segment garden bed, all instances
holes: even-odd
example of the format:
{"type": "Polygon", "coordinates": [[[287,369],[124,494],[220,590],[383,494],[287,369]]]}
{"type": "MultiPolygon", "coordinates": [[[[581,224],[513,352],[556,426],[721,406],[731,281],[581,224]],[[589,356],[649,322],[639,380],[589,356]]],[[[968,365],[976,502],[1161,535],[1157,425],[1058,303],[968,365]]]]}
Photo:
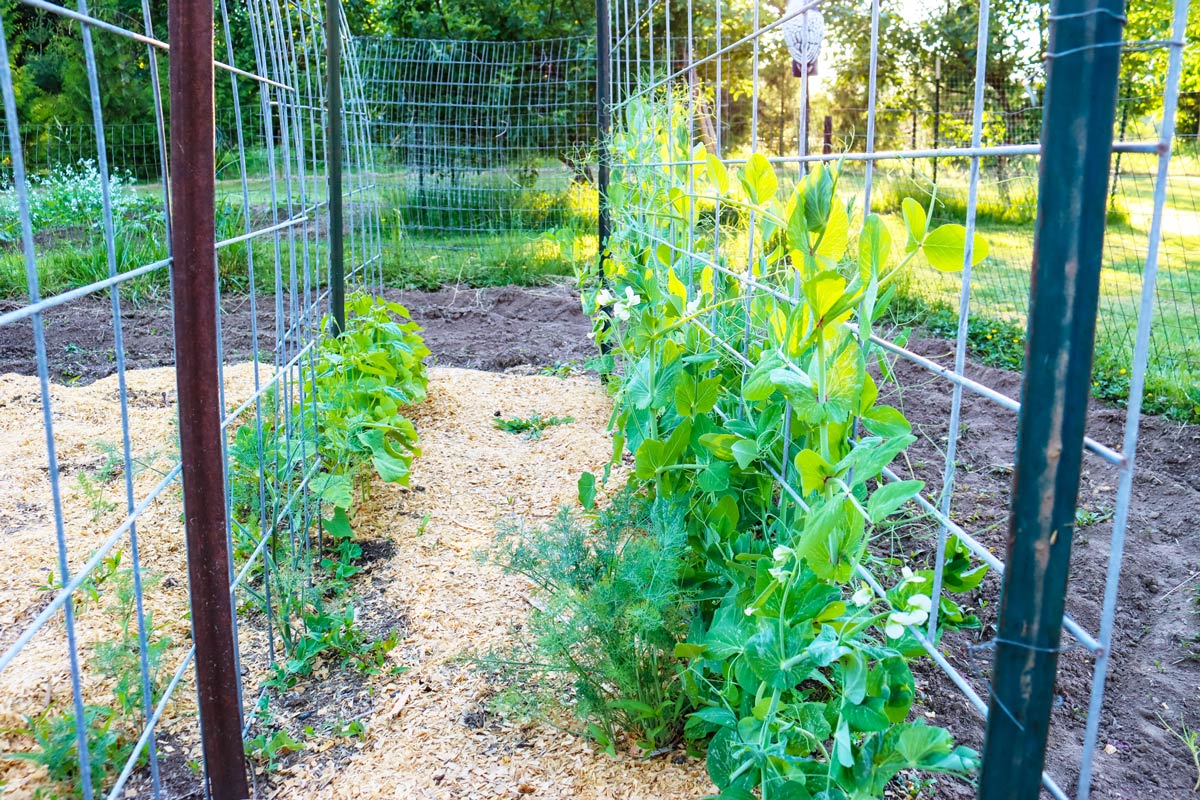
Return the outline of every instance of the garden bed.
{"type": "MultiPolygon", "coordinates": [[[[480,289],[449,287],[430,292],[387,289],[383,296],[407,306],[434,355],[433,364],[497,371],[524,364],[551,367],[572,362],[580,364],[594,356],[595,348],[588,337],[592,325],[581,313],[577,295],[565,285],[527,288],[507,287],[480,289]]],[[[44,315],[49,368],[52,378],[63,383],[88,383],[116,372],[110,300],[92,295],[52,309],[44,315]]],[[[126,303],[122,310],[126,365],[129,370],[172,365],[174,360],[170,303],[165,300],[135,304],[126,303]]],[[[275,299],[267,294],[257,298],[259,337],[256,343],[251,334],[251,304],[246,295],[225,295],[222,299],[223,356],[228,364],[250,359],[256,349],[262,354],[269,353],[275,339],[275,299]]],[[[0,371],[32,376],[37,369],[30,321],[0,327],[0,371]]],[[[21,307],[20,301],[0,300],[0,314],[21,307]]]]}
{"type": "MultiPolygon", "coordinates": [[[[436,363],[511,371],[503,375],[456,369],[433,369],[428,402],[414,412],[425,454],[415,462],[411,491],[380,485],[356,516],[356,530],[373,558],[356,586],[365,628],[398,628],[402,641],[390,657],[407,672],[304,685],[276,710],[276,723],[299,734],[319,707],[349,714],[365,726],[365,736],[317,738],[267,779],[266,796],[345,797],[430,797],[697,798],[711,790],[701,762],[676,749],[649,761],[605,756],[583,739],[497,712],[491,701],[504,688],[501,679],[470,659],[512,643],[534,600],[525,582],[477,560],[492,540],[496,520],[516,514],[538,521],[572,498],[578,473],[600,469],[612,448],[605,430],[611,403],[592,377],[511,374],[580,363],[590,357],[589,324],[569,289],[505,289],[394,293],[424,328],[436,363]],[[493,418],[537,414],[575,417],[532,440],[494,429],[493,418]]],[[[1200,624],[1196,604],[1200,549],[1193,527],[1200,514],[1200,428],[1151,417],[1144,421],[1093,798],[1191,797],[1191,759],[1162,723],[1196,725],[1194,699],[1200,691],[1200,624]]],[[[79,301],[47,315],[52,371],[60,381],[99,382],[92,388],[54,387],[73,553],[81,557],[120,512],[94,510],[121,498],[121,476],[110,474],[96,507],[78,478],[101,469],[106,455],[95,446],[96,430],[111,431],[115,394],[105,301],[79,301]]],[[[51,518],[44,501],[45,477],[36,381],[7,374],[0,382],[6,452],[0,491],[0,525],[11,570],[0,590],[0,639],[5,644],[48,596],[41,586],[53,564],[51,518]]],[[[954,517],[1003,557],[1016,416],[968,393],[964,405],[954,517]]],[[[1085,463],[1068,610],[1088,631],[1097,631],[1117,473],[1089,456],[1085,463]]],[[[895,399],[919,437],[897,469],[939,486],[950,401],[950,385],[902,362],[896,366],[903,388],[895,399]]],[[[176,492],[155,505],[142,531],[145,561],[159,576],[155,613],[176,642],[186,642],[184,560],[176,492]]],[[[2,692],[6,727],[63,694],[67,672],[60,614],[42,645],[28,651],[29,669],[8,670],[2,692]]],[[[1062,655],[1048,767],[1057,776],[1073,775],[1078,762],[1091,677],[1090,656],[1074,648],[1062,655]]],[[[129,373],[136,453],[143,462],[161,465],[172,446],[174,372],[161,369],[129,373]]],[[[990,666],[1000,580],[991,575],[964,603],[984,621],[982,631],[948,633],[942,649],[982,692],[990,666]]],[[[970,746],[981,746],[983,728],[963,697],[934,666],[918,663],[918,709],[970,746]]],[[[166,365],[172,360],[167,308],[129,309],[126,330],[131,366],[166,365]]],[[[168,726],[173,796],[186,795],[196,745],[184,730],[194,724],[192,688],[182,686],[168,726]]],[[[0,371],[30,372],[33,347],[26,325],[0,328],[0,371]]],[[[227,360],[249,356],[248,305],[229,297],[225,329],[227,360]]],[[[1094,405],[1088,433],[1108,445],[1120,442],[1124,410],[1094,405]]],[[[928,561],[934,527],[920,521],[898,529],[893,546],[928,561]]],[[[1020,375],[971,364],[968,375],[1017,397],[1020,375]]],[[[952,343],[926,338],[909,346],[943,364],[952,363],[952,343]]],[[[4,763],[9,792],[31,791],[29,767],[4,763]]],[[[969,797],[969,788],[941,778],[921,796],[969,797]]],[[[82,611],[100,634],[115,625],[99,607],[82,611]]],[[[157,478],[149,468],[134,481],[140,494],[157,478]]],[[[10,735],[0,746],[9,753],[20,744],[10,735]]],[[[248,384],[244,365],[229,375],[248,384]]]]}

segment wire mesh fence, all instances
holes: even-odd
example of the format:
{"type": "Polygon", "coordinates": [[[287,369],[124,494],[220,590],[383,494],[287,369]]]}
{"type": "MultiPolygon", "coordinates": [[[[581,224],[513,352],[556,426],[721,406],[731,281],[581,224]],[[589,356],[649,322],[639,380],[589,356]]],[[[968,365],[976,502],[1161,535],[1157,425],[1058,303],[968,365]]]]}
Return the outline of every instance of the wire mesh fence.
{"type": "Polygon", "coordinates": [[[594,229],[595,56],[593,42],[583,38],[514,42],[412,40],[368,37],[357,39],[384,193],[389,256],[404,283],[431,269],[437,278],[452,280],[477,267],[504,273],[507,262],[537,270],[569,271],[572,260],[587,256],[589,245],[581,240],[578,254],[572,252],[576,233],[585,235],[594,229]],[[543,241],[542,235],[557,230],[565,235],[543,241]]]}
{"type": "MultiPolygon", "coordinates": [[[[23,755],[3,763],[5,785],[37,793],[66,785],[86,799],[237,791],[219,779],[242,770],[243,742],[261,732],[264,688],[322,620],[323,589],[313,576],[329,542],[321,537],[323,470],[313,388],[330,289],[323,3],[255,0],[244,5],[217,4],[214,24],[203,4],[171,4],[171,17],[186,38],[169,41],[163,4],[144,3],[134,19],[102,4],[94,13],[44,1],[17,6],[0,37],[0,89],[4,104],[5,163],[3,271],[8,298],[0,309],[7,347],[30,353],[28,377],[5,376],[5,508],[38,509],[6,531],[0,648],[0,694],[6,719],[5,750],[23,755]],[[15,28],[34,18],[73,31],[90,92],[91,126],[51,129],[25,127],[9,47],[15,28]],[[124,52],[140,67],[129,75],[153,100],[154,124],[140,127],[105,118],[106,77],[98,68],[98,53],[124,52]],[[162,362],[170,365],[172,326],[186,323],[177,333],[192,367],[153,370],[132,370],[128,339],[161,338],[162,362]],[[215,72],[218,127],[201,91],[185,92],[167,63],[192,53],[203,59],[183,74],[204,87],[206,65],[215,72]],[[236,645],[214,692],[212,651],[198,653],[195,641],[214,627],[236,645]],[[91,346],[108,353],[107,363],[72,377],[55,366],[64,350],[91,346]],[[218,438],[199,459],[187,449],[203,424],[190,414],[209,396],[218,438]],[[219,523],[211,549],[195,550],[192,524],[198,515],[219,523]],[[181,483],[194,501],[207,458],[217,501],[184,504],[181,483]],[[210,730],[221,698],[232,701],[220,710],[240,728],[219,742],[210,730]],[[173,289],[208,280],[212,295],[173,297],[175,316],[163,307],[173,289]],[[170,245],[183,227],[216,235],[175,254],[170,245]],[[216,200],[215,231],[202,222],[213,210],[187,204],[207,187],[216,200]],[[229,592],[224,598],[198,590],[205,574],[229,592]],[[209,137],[214,147],[174,147],[209,137]],[[201,747],[198,706],[207,734],[201,747]]],[[[382,260],[377,200],[361,83],[352,49],[344,63],[346,279],[354,286],[378,287],[382,260]]]]}
{"type": "MultiPolygon", "coordinates": [[[[1182,134],[1175,140],[1161,260],[1163,267],[1157,286],[1151,342],[1149,409],[1186,418],[1196,417],[1200,386],[1195,366],[1200,363],[1200,317],[1194,235],[1200,224],[1195,134],[1182,134]]],[[[1150,228],[1156,156],[1143,153],[1120,153],[1114,157],[1095,381],[1106,399],[1122,399],[1127,396],[1137,328],[1138,302],[1147,250],[1145,233],[1150,228]]],[[[993,338],[1021,331],[1027,320],[1032,252],[1029,238],[1020,234],[1032,229],[1037,207],[1037,159],[1027,154],[992,158],[981,173],[976,203],[980,229],[994,234],[990,268],[971,285],[978,319],[999,323],[993,338]]],[[[968,146],[970,139],[969,86],[946,86],[934,78],[934,89],[911,94],[909,104],[877,109],[877,147],[882,150],[921,150],[968,146]]],[[[936,184],[944,218],[961,214],[966,204],[969,163],[962,157],[909,159],[881,168],[879,209],[894,210],[905,193],[927,198],[936,184]]],[[[992,91],[985,93],[984,146],[1036,144],[1043,115],[1040,97],[1031,88],[1023,106],[1003,109],[992,91]]],[[[863,149],[865,108],[824,108],[825,122],[814,131],[824,138],[810,144],[837,153],[863,149]]],[[[958,292],[955,282],[927,269],[905,289],[914,300],[958,314],[958,292]]],[[[1118,102],[1118,141],[1145,140],[1156,136],[1154,116],[1145,113],[1148,97],[1122,97],[1118,102]]],[[[1018,357],[1024,336],[1007,354],[1010,364],[1018,357]]],[[[1200,94],[1181,92],[1181,103],[1195,103],[1200,94]]]]}
{"type": "MultiPolygon", "coordinates": [[[[976,530],[958,511],[965,481],[960,446],[979,402],[1021,413],[1017,398],[967,375],[967,344],[979,319],[1023,320],[1028,308],[1039,149],[1061,132],[1027,109],[997,119],[989,106],[988,0],[969,6],[973,78],[934,136],[929,116],[911,108],[892,114],[879,101],[880,5],[871,4],[868,59],[860,66],[861,126],[848,131],[806,123],[808,73],[792,66],[781,32],[817,5],[793,2],[782,14],[764,4],[612,1],[610,15],[614,130],[611,141],[612,187],[605,206],[613,217],[602,286],[589,302],[610,310],[631,395],[617,426],[643,473],[664,493],[674,484],[660,469],[699,469],[698,486],[716,499],[738,469],[764,471],[770,482],[745,491],[756,500],[733,500],[737,512],[761,516],[762,558],[783,572],[790,548],[835,576],[852,569],[877,595],[898,603],[912,577],[884,576],[897,555],[925,564],[933,595],[926,615],[915,602],[894,634],[925,654],[997,733],[984,756],[985,781],[992,749],[1029,747],[1035,731],[1044,736],[1050,701],[1034,710],[1012,706],[1016,658],[1025,686],[1054,681],[1060,622],[1035,635],[981,609],[978,635],[952,596],[1016,570],[1024,581],[1005,601],[1043,585],[1022,550],[1008,566],[995,556],[992,530],[976,530]],[[899,496],[912,488],[901,479],[924,477],[931,489],[915,498],[927,525],[865,545],[861,507],[841,514],[841,495],[827,487],[866,468],[859,453],[897,435],[871,410],[877,396],[861,374],[869,370],[883,388],[892,370],[906,364],[924,381],[944,381],[949,421],[934,449],[937,461],[884,469],[881,484],[899,496]],[[953,358],[932,358],[912,348],[872,314],[898,264],[908,264],[936,224],[962,223],[950,265],[935,254],[909,274],[909,290],[952,306],[953,358]],[[692,412],[710,383],[727,387],[732,380],[742,391],[717,392],[702,404],[716,415],[706,428],[692,412]],[[674,465],[673,457],[706,431],[695,451],[716,454],[711,463],[674,465]],[[984,647],[998,652],[994,674],[975,669],[973,655],[984,647]],[[658,395],[674,386],[676,411],[657,416],[658,395]],[[1028,205],[1024,228],[995,224],[1028,205]],[[764,404],[777,391],[788,400],[780,415],[764,404]],[[872,212],[902,212],[904,219],[871,219],[872,212]],[[827,148],[805,131],[829,130],[827,148]],[[931,205],[935,162],[940,205],[931,205]],[[810,528],[830,535],[811,542],[810,528]],[[665,309],[660,320],[643,303],[665,309]]],[[[1187,273],[1187,256],[1171,244],[1186,241],[1190,227],[1171,233],[1170,222],[1193,210],[1168,187],[1168,169],[1183,147],[1173,136],[1187,3],[1175,3],[1172,39],[1150,45],[1170,51],[1170,73],[1157,122],[1119,134],[1109,120],[1121,164],[1112,209],[1137,218],[1109,220],[1100,347],[1118,347],[1129,403],[1122,442],[1082,440],[1088,456],[1118,469],[1111,543],[1099,570],[1107,571],[1102,600],[1067,603],[1088,610],[1086,625],[1066,616],[1060,620],[1089,677],[1084,723],[1055,730],[1074,767],[1041,777],[1050,796],[1088,798],[1101,726],[1142,401],[1152,354],[1172,351],[1167,370],[1194,369],[1196,355],[1176,340],[1165,304],[1178,296],[1172,272],[1187,273]],[[1120,297],[1113,292],[1113,275],[1127,279],[1120,297]]],[[[780,692],[739,721],[736,675],[705,670],[722,658],[714,652],[710,663],[699,657],[694,679],[721,697],[706,720],[722,727],[710,744],[709,769],[721,788],[748,789],[747,773],[775,788],[808,781],[804,759],[783,755],[786,725],[769,727],[780,692]]],[[[1052,497],[1050,488],[1036,499],[1018,482],[1013,524],[1052,497]]],[[[718,649],[739,622],[723,617],[723,605],[702,643],[718,649]]],[[[989,797],[1018,780],[994,755],[989,797]]],[[[772,607],[762,568],[747,615],[772,607]]],[[[1020,416],[1022,428],[1054,412],[1040,407],[1052,398],[1025,395],[1035,406],[1020,416]]],[[[1071,20],[1110,12],[1069,7],[1057,20],[1071,20]]],[[[849,741],[824,759],[849,766],[849,741]]],[[[845,502],[852,506],[866,494],[845,484],[845,502]]],[[[782,670],[797,663],[781,640],[782,670]]],[[[1038,547],[1063,547],[1058,531],[1038,547]]],[[[1050,445],[1030,435],[1025,448],[1050,445]]],[[[903,389],[881,391],[901,403],[903,389]]],[[[1072,90],[1060,82],[1059,103],[1072,90]]]]}

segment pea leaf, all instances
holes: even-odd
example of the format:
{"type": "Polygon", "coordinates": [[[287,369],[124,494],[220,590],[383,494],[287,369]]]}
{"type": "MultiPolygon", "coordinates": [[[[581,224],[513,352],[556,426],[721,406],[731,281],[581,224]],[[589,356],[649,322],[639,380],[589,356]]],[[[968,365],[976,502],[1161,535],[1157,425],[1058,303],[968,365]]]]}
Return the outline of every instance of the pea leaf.
{"type": "Polygon", "coordinates": [[[755,439],[745,438],[739,440],[732,445],[731,450],[734,458],[738,464],[743,469],[747,469],[753,461],[757,459],[759,454],[758,445],[755,439]]]}
{"type": "Polygon", "coordinates": [[[891,251],[891,242],[888,230],[881,217],[876,214],[871,214],[866,219],[859,237],[859,257],[860,273],[866,281],[872,276],[878,276],[885,266],[891,251]]]}
{"type": "Polygon", "coordinates": [[[778,180],[774,169],[767,158],[760,153],[754,153],[750,157],[740,173],[739,178],[751,202],[761,205],[766,203],[773,199],[778,189],[778,180]]]}
{"type": "Polygon", "coordinates": [[[314,477],[309,486],[310,490],[319,497],[322,502],[340,509],[349,509],[352,504],[352,484],[350,478],[344,475],[336,475],[321,473],[314,477]]]}
{"type": "Polygon", "coordinates": [[[908,197],[902,201],[902,214],[908,236],[906,247],[906,252],[912,252],[919,248],[926,236],[928,220],[925,209],[914,198],[908,197]]]}
{"type": "Polygon", "coordinates": [[[580,475],[577,484],[579,500],[584,509],[590,511],[595,508],[596,490],[596,479],[594,474],[590,472],[585,472],[580,475]]]}
{"type": "Polygon", "coordinates": [[[700,444],[711,452],[717,458],[724,461],[734,461],[733,445],[741,438],[732,434],[710,433],[700,437],[700,444]]]}
{"type": "Polygon", "coordinates": [[[780,640],[777,624],[765,624],[745,643],[745,654],[747,663],[754,675],[773,689],[785,690],[793,687],[805,679],[815,666],[813,661],[805,655],[806,638],[801,629],[784,626],[784,639],[780,640]]]}
{"type": "Polygon", "coordinates": [[[867,509],[872,523],[877,524],[881,522],[918,494],[925,485],[923,481],[915,480],[908,480],[885,483],[873,492],[868,500],[867,509]]]}
{"type": "Polygon", "coordinates": [[[723,196],[729,193],[729,178],[727,169],[723,161],[715,155],[710,153],[706,158],[706,165],[707,173],[712,180],[718,194],[723,196]]]}
{"type": "Polygon", "coordinates": [[[353,537],[353,531],[348,517],[344,508],[340,507],[336,507],[331,518],[321,520],[321,526],[333,539],[349,539],[353,537]]]}
{"type": "MultiPolygon", "coordinates": [[[[941,272],[959,272],[964,266],[966,250],[966,228],[962,225],[950,223],[941,225],[926,236],[921,246],[922,251],[932,266],[941,272]]],[[[978,265],[988,256],[988,245],[985,239],[977,233],[973,237],[972,266],[978,265]]]]}
{"type": "Polygon", "coordinates": [[[635,474],[638,479],[649,480],[653,479],[661,468],[668,465],[667,445],[662,441],[654,439],[645,439],[635,453],[635,474]]]}
{"type": "Polygon", "coordinates": [[[863,426],[873,435],[888,437],[906,434],[911,432],[911,425],[899,410],[889,406],[875,406],[862,414],[863,426]]]}

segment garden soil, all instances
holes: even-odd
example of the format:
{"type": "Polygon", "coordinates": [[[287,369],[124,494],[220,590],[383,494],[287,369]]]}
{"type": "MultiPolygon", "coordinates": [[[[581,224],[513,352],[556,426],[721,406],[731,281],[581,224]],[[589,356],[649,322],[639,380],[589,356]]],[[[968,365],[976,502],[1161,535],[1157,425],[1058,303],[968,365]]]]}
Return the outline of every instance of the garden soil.
{"type": "MultiPolygon", "coordinates": [[[[592,325],[581,313],[577,295],[564,285],[529,288],[509,287],[478,289],[447,287],[433,292],[386,290],[384,295],[407,306],[414,320],[422,326],[435,364],[498,371],[524,364],[551,366],[581,364],[593,356],[595,349],[588,337],[592,325]]],[[[116,372],[111,303],[107,298],[92,295],[50,310],[43,315],[50,375],[59,382],[88,383],[116,372]]],[[[140,369],[172,365],[174,360],[171,308],[167,302],[158,301],[122,307],[122,326],[127,369],[140,369]]],[[[255,351],[268,354],[274,345],[275,305],[272,296],[257,297],[258,339],[251,335],[251,303],[246,295],[227,295],[222,298],[223,355],[228,363],[250,360],[255,351]]],[[[32,323],[28,320],[0,328],[0,374],[11,372],[32,375],[36,368],[32,323]]],[[[0,300],[0,314],[21,307],[17,301],[0,300]]]]}
{"type": "MultiPolygon", "coordinates": [[[[336,672],[286,698],[276,723],[297,732],[323,710],[364,722],[366,739],[318,737],[259,788],[265,797],[401,797],[698,798],[708,791],[701,763],[676,751],[646,762],[596,753],[587,742],[548,726],[504,717],[491,706],[503,682],[470,659],[510,643],[534,599],[527,585],[477,560],[500,518],[516,514],[537,521],[571,498],[579,472],[601,467],[611,447],[605,431],[610,402],[591,377],[521,374],[584,362],[591,356],[590,325],[567,288],[394,292],[424,327],[437,364],[502,371],[434,369],[429,401],[415,412],[424,447],[409,491],[378,485],[356,520],[370,563],[357,588],[363,625],[374,632],[398,631],[402,642],[392,655],[406,673],[349,679],[336,672]],[[536,413],[576,417],[530,441],[492,428],[493,416],[536,413]]],[[[1200,576],[1200,428],[1153,417],[1144,420],[1093,795],[1104,800],[1193,798],[1194,772],[1189,754],[1164,726],[1200,726],[1200,622],[1195,599],[1200,576]]],[[[120,499],[120,477],[107,484],[98,507],[79,479],[103,466],[96,431],[114,432],[115,388],[107,302],[79,301],[46,316],[52,375],[59,381],[94,385],[54,387],[67,485],[68,530],[86,552],[115,519],[103,504],[120,499]]],[[[0,378],[0,440],[7,457],[0,473],[0,528],[8,561],[21,567],[0,586],[0,645],[44,605],[52,536],[35,380],[9,374],[0,378]]],[[[956,519],[1003,558],[1015,435],[1015,416],[970,393],[965,395],[953,509],[956,519]]],[[[1117,476],[1115,471],[1088,456],[1080,497],[1068,610],[1087,630],[1098,630],[1117,476]]],[[[893,394],[920,438],[896,469],[940,486],[951,390],[945,382],[901,361],[896,368],[903,389],[893,394]]],[[[1071,793],[1081,747],[1092,659],[1064,634],[1048,768],[1071,793]]],[[[169,368],[130,372],[138,456],[149,465],[135,477],[139,493],[152,484],[172,446],[174,380],[169,368]]],[[[155,601],[167,632],[185,642],[182,538],[173,494],[140,530],[151,566],[161,574],[155,601]]],[[[975,593],[957,599],[984,622],[980,631],[949,632],[941,649],[986,698],[1000,580],[991,575],[975,593]]],[[[0,685],[5,728],[62,695],[67,670],[60,638],[47,637],[46,664],[0,685]]],[[[978,748],[983,727],[965,700],[935,666],[918,666],[919,713],[978,748]]],[[[160,306],[125,311],[130,366],[151,367],[171,364],[169,312],[160,306]]],[[[180,687],[181,701],[165,731],[168,784],[185,796],[196,784],[185,763],[195,756],[190,686],[180,687]]],[[[33,349],[28,326],[0,327],[0,372],[29,372],[33,349]]],[[[226,298],[226,360],[245,359],[252,352],[245,299],[226,298]]],[[[932,528],[918,521],[875,543],[919,560],[930,559],[932,528]]],[[[1111,446],[1121,442],[1123,410],[1094,404],[1089,413],[1089,435],[1111,446]]],[[[1020,375],[971,364],[968,375],[1019,397],[1020,375]]],[[[909,346],[947,366],[952,362],[952,344],[921,338],[909,346]]],[[[941,778],[921,796],[968,798],[971,789],[941,778]]],[[[105,608],[96,603],[83,630],[104,630],[105,608]]],[[[20,745],[9,733],[0,745],[7,752],[20,745]]],[[[230,377],[250,383],[244,365],[230,377]]]]}

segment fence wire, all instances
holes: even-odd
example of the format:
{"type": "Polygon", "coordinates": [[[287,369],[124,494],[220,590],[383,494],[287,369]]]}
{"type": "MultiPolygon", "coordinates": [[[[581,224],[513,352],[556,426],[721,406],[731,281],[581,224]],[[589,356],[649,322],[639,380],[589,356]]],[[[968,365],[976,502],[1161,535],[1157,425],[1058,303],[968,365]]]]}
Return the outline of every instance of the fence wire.
{"type": "MultiPolygon", "coordinates": [[[[34,376],[9,380],[5,398],[24,424],[41,424],[41,433],[13,447],[13,474],[24,478],[4,484],[4,506],[46,509],[5,537],[6,562],[16,565],[0,587],[6,617],[0,629],[0,690],[7,727],[5,749],[34,759],[3,763],[5,784],[36,791],[44,777],[73,784],[84,798],[202,794],[201,778],[188,766],[199,753],[185,559],[183,543],[174,374],[131,369],[130,337],[160,339],[160,363],[170,364],[169,161],[166,19],[147,1],[135,20],[103,4],[97,11],[30,0],[5,17],[0,53],[6,178],[1,207],[10,241],[0,246],[0,272],[22,283],[0,307],[0,327],[31,346],[34,376]],[[35,19],[74,32],[82,48],[93,124],[82,128],[30,128],[21,117],[9,45],[14,29],[35,19]],[[123,79],[144,82],[154,105],[154,125],[129,125],[105,117],[106,80],[96,56],[125,49],[139,68],[123,79]],[[55,366],[61,331],[83,318],[111,363],[73,377],[55,366]],[[39,773],[52,747],[57,760],[39,773]]],[[[222,382],[222,443],[239,673],[228,678],[238,689],[247,736],[261,723],[259,701],[273,666],[305,628],[321,510],[313,479],[320,471],[311,383],[329,301],[323,3],[316,0],[219,2],[214,20],[218,145],[216,264],[220,278],[216,327],[222,382]]],[[[382,263],[378,207],[362,84],[352,46],[344,59],[346,274],[352,285],[379,288],[382,263]]]]}
{"type": "MultiPolygon", "coordinates": [[[[988,102],[988,0],[980,0],[970,11],[975,37],[970,83],[953,92],[938,136],[929,129],[933,119],[918,108],[888,111],[877,89],[881,50],[880,3],[871,4],[869,63],[859,72],[864,106],[853,111],[850,131],[805,120],[808,75],[795,82],[779,28],[818,4],[792,3],[784,14],[762,3],[698,5],[691,0],[612,0],[613,179],[613,259],[629,263],[650,252],[642,262],[659,286],[668,286],[670,268],[686,286],[687,302],[701,299],[704,281],[714,281],[747,307],[744,325],[720,324],[702,313],[682,316],[689,340],[717,346],[724,360],[748,375],[756,365],[751,357],[773,334],[750,312],[754,298],[767,298],[787,311],[798,306],[788,271],[767,269],[767,254],[755,249],[767,222],[750,215],[747,230],[739,229],[739,210],[704,192],[710,167],[697,154],[701,145],[734,173],[754,152],[768,153],[784,193],[816,162],[841,161],[840,192],[856,199],[855,213],[896,211],[905,195],[928,201],[936,163],[940,198],[946,183],[958,202],[946,202],[941,221],[965,222],[968,243],[976,229],[989,234],[991,204],[1035,206],[1040,113],[1024,109],[998,120],[988,102]]],[[[1093,760],[1102,723],[1105,678],[1113,643],[1117,590],[1131,497],[1140,412],[1151,354],[1174,348],[1170,369],[1196,368],[1195,350],[1180,349],[1162,304],[1175,299],[1181,288],[1159,274],[1185,272],[1186,254],[1172,249],[1169,222],[1189,205],[1168,182],[1168,168],[1183,147],[1174,137],[1174,112],[1179,100],[1179,71],[1173,68],[1163,99],[1164,114],[1152,124],[1125,127],[1114,150],[1121,160],[1116,207],[1125,200],[1145,227],[1125,230],[1111,219],[1106,247],[1118,240],[1134,254],[1120,269],[1136,282],[1128,297],[1107,297],[1100,314],[1116,317],[1099,335],[1118,339],[1129,376],[1127,413],[1122,442],[1085,441],[1086,453],[1120,470],[1099,629],[1089,631],[1068,616],[1063,621],[1071,643],[1094,657],[1086,727],[1077,743],[1080,768],[1072,775],[1043,775],[1043,787],[1055,798],[1090,796],[1093,760]]],[[[930,274],[913,275],[914,289],[949,303],[956,318],[953,364],[948,367],[878,334],[870,336],[883,361],[904,360],[944,382],[951,399],[940,485],[916,500],[922,512],[937,523],[924,547],[934,564],[932,611],[927,628],[911,631],[924,650],[985,719],[990,691],[986,677],[950,653],[970,648],[971,642],[939,623],[947,543],[953,537],[998,575],[1005,566],[952,508],[960,482],[959,443],[968,418],[966,392],[1014,413],[1021,411],[1017,399],[966,375],[968,337],[978,318],[1023,321],[1028,305],[1033,219],[1008,250],[973,271],[968,248],[963,271],[929,287],[930,274]],[[1012,305],[996,309],[998,292],[1012,305]]],[[[784,458],[769,464],[782,504],[805,509],[804,493],[786,455],[797,451],[786,422],[779,422],[784,458]]],[[[1176,2],[1172,65],[1181,57],[1188,0],[1176,2]]],[[[884,584],[862,566],[859,574],[881,596],[884,584]]],[[[885,468],[889,483],[903,477],[885,468]]]]}
{"type": "MultiPolygon", "coordinates": [[[[593,42],[582,37],[521,42],[441,41],[365,37],[357,39],[386,212],[388,258],[402,283],[431,268],[438,279],[454,279],[473,267],[500,268],[507,262],[536,264],[555,260],[539,239],[542,234],[560,230],[586,234],[594,229],[595,56],[593,42]]],[[[574,254],[556,254],[569,263],[574,254]]]]}

